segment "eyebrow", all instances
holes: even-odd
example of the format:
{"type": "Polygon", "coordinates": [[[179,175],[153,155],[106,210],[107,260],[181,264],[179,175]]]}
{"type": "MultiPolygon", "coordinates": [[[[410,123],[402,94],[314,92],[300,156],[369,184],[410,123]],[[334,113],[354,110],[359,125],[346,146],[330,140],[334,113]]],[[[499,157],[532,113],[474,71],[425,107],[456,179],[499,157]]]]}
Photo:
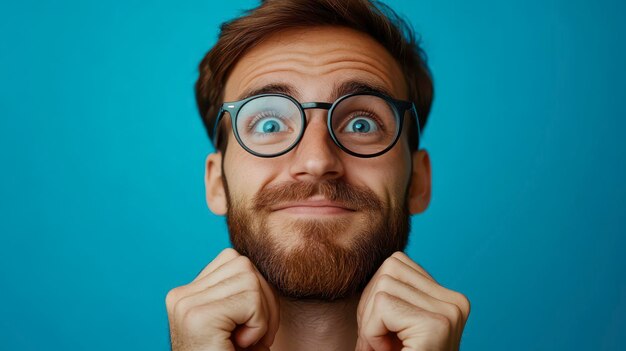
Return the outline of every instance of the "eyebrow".
{"type": "MultiPolygon", "coordinates": [[[[388,89],[378,84],[360,80],[351,80],[334,85],[332,91],[331,98],[333,101],[344,95],[355,93],[372,93],[383,94],[389,96],[393,96],[388,89]]],[[[300,96],[300,93],[298,89],[291,85],[286,83],[272,83],[261,87],[248,89],[238,97],[238,100],[242,100],[252,96],[263,94],[278,93],[294,96],[300,96]]]]}
{"type": "Polygon", "coordinates": [[[273,83],[261,87],[248,89],[238,97],[238,100],[242,100],[252,96],[263,94],[276,93],[280,93],[292,96],[295,95],[299,95],[299,91],[294,87],[288,84],[282,83],[273,83]]]}
{"type": "Polygon", "coordinates": [[[363,81],[359,80],[350,80],[352,81],[347,81],[335,86],[333,90],[332,97],[335,100],[342,96],[349,94],[358,93],[372,93],[383,94],[391,97],[392,95],[389,90],[380,85],[370,82],[363,81]]]}

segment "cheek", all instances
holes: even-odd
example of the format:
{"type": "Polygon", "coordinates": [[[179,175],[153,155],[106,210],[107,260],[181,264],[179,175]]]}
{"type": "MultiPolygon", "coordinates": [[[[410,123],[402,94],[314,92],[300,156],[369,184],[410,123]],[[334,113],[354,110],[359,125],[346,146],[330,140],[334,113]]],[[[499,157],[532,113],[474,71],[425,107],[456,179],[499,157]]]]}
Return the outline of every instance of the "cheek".
{"type": "Polygon", "coordinates": [[[395,146],[388,152],[381,157],[381,164],[376,167],[379,171],[381,177],[394,198],[403,198],[408,187],[410,178],[412,171],[412,159],[408,141],[405,135],[402,135],[395,146]]]}
{"type": "Polygon", "coordinates": [[[390,198],[391,203],[399,204],[403,201],[407,191],[409,178],[406,174],[407,174],[406,169],[397,167],[396,168],[388,167],[381,177],[384,181],[385,186],[390,198]]]}
{"type": "Polygon", "coordinates": [[[273,164],[271,161],[251,155],[241,148],[233,138],[234,144],[229,144],[224,160],[223,170],[226,177],[231,198],[244,200],[249,199],[253,196],[261,189],[277,177],[280,168],[273,164]]]}
{"type": "MultiPolygon", "coordinates": [[[[398,157],[386,157],[377,160],[376,158],[370,159],[357,160],[351,164],[346,164],[346,169],[354,170],[346,174],[349,182],[356,184],[361,184],[366,186],[377,194],[381,200],[388,204],[399,203],[403,201],[408,185],[409,176],[410,158],[406,159],[398,157]]],[[[388,156],[386,154],[380,157],[388,156]]],[[[393,156],[393,154],[388,155],[393,156]]]]}

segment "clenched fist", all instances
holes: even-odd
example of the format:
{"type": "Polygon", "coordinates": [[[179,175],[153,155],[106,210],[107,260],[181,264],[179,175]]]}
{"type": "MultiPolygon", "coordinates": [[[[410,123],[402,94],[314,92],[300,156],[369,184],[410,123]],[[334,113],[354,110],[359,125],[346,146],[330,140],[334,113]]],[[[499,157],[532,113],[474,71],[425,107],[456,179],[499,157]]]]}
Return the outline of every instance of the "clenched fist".
{"type": "Polygon", "coordinates": [[[167,294],[166,303],[173,351],[182,351],[237,350],[242,348],[252,350],[269,350],[279,326],[279,305],[277,295],[247,257],[241,255],[233,249],[225,249],[208,265],[200,273],[191,283],[173,289],[167,294]]]}
{"type": "Polygon", "coordinates": [[[410,351],[455,351],[459,349],[461,335],[470,312],[469,300],[462,294],[442,287],[421,267],[402,252],[396,252],[382,264],[363,292],[357,309],[358,335],[356,351],[392,351],[397,350],[410,351]]]}

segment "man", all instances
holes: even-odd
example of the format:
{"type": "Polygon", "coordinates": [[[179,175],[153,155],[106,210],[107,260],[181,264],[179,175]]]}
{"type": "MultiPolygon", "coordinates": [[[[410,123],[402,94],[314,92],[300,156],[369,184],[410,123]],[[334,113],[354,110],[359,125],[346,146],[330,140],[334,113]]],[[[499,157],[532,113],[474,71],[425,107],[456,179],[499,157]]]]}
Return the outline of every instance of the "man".
{"type": "Polygon", "coordinates": [[[196,91],[199,109],[217,151],[206,158],[206,203],[215,214],[226,215],[233,249],[225,249],[188,284],[171,290],[166,298],[173,350],[453,350],[457,350],[470,307],[466,296],[440,286],[425,270],[403,253],[409,233],[409,215],[425,211],[430,199],[430,163],[427,151],[418,149],[420,128],[425,125],[432,98],[432,84],[422,53],[404,24],[388,7],[363,0],[270,0],[223,26],[218,42],[202,61],[196,91]]]}

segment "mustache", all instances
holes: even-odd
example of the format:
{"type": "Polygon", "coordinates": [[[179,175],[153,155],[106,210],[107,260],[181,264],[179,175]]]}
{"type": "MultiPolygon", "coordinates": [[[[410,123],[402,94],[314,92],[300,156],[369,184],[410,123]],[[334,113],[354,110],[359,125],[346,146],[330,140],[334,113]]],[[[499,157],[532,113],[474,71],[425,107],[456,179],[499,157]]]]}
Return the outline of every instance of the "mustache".
{"type": "Polygon", "coordinates": [[[364,186],[349,184],[341,180],[334,179],[318,182],[285,182],[262,189],[252,198],[252,206],[254,210],[259,211],[265,210],[272,206],[283,202],[302,201],[316,195],[320,195],[331,201],[340,203],[352,209],[361,211],[366,210],[379,210],[383,208],[383,203],[373,191],[364,186]]]}

